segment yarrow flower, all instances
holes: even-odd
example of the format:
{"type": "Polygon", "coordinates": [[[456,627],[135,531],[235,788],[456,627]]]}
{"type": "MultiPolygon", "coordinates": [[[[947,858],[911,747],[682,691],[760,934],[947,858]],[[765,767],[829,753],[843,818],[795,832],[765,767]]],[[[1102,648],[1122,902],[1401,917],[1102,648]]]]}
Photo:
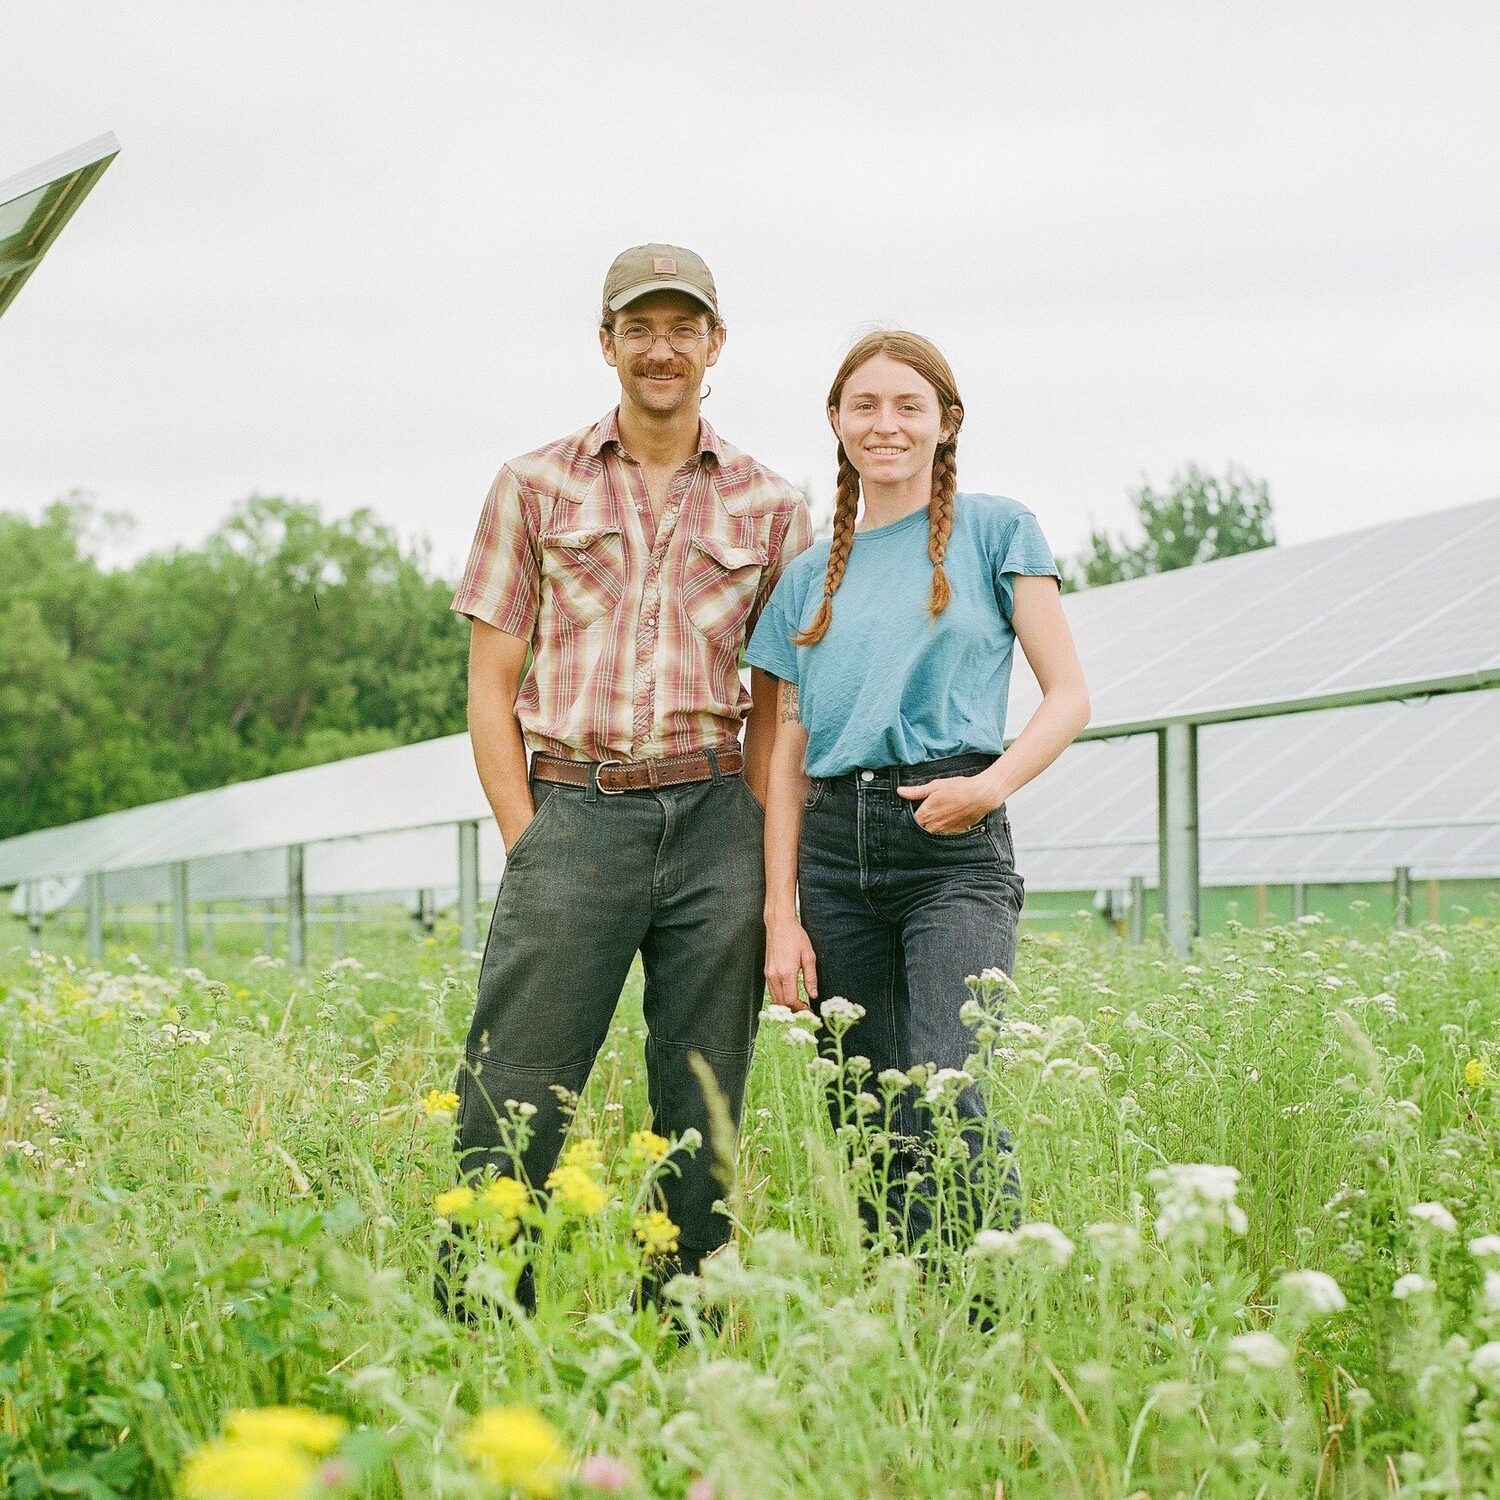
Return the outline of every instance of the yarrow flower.
{"type": "Polygon", "coordinates": [[[649,1130],[640,1129],[631,1133],[628,1140],[628,1153],[635,1162],[642,1165],[653,1165],[662,1161],[670,1151],[670,1142],[665,1138],[649,1130]]]}
{"type": "Polygon", "coordinates": [[[1435,1283],[1428,1278],[1417,1273],[1407,1273],[1398,1278],[1392,1288],[1392,1297],[1397,1300],[1407,1300],[1415,1296],[1428,1294],[1436,1289],[1435,1283]]]}
{"type": "Polygon", "coordinates": [[[675,1253],[678,1247],[680,1231],[664,1211],[652,1210],[637,1215],[633,1222],[633,1232],[648,1257],[657,1258],[675,1253]]]}
{"type": "Polygon", "coordinates": [[[965,1070],[945,1067],[938,1069],[929,1076],[923,1097],[925,1102],[931,1104],[938,1103],[948,1097],[954,1097],[966,1087],[974,1082],[973,1076],[965,1070]]]}
{"type": "Polygon", "coordinates": [[[1057,1227],[1044,1220],[1023,1225],[1016,1231],[985,1229],[978,1232],[968,1253],[973,1259],[986,1259],[999,1256],[1009,1259],[1031,1254],[1044,1263],[1059,1268],[1066,1266],[1075,1252],[1074,1243],[1057,1227]]]}
{"type": "Polygon", "coordinates": [[[566,1471],[567,1455],[555,1428],[531,1408],[520,1404],[487,1409],[476,1418],[459,1441],[460,1452],[468,1463],[493,1484],[546,1500],[558,1493],[566,1471]]]}
{"type": "Polygon", "coordinates": [[[820,1018],[834,1031],[843,1031],[866,1015],[865,1008],[841,996],[834,996],[820,1003],[819,1010],[820,1018]]]}
{"type": "Polygon", "coordinates": [[[1500,1258],[1500,1235],[1486,1234],[1475,1238],[1469,1241],[1467,1247],[1470,1255],[1477,1259],[1500,1258]]]}
{"type": "Polygon", "coordinates": [[[1244,1211],[1234,1202],[1240,1173],[1231,1166],[1208,1164],[1176,1164],[1152,1170],[1147,1176],[1157,1193],[1156,1233],[1165,1242],[1176,1242],[1196,1246],[1205,1244],[1211,1232],[1224,1230],[1237,1235],[1245,1234],[1248,1225],[1244,1211]]]}
{"type": "Polygon", "coordinates": [[[1228,1342],[1224,1363],[1227,1370],[1243,1373],[1278,1370],[1286,1366],[1290,1358],[1287,1348],[1272,1334],[1262,1331],[1250,1331],[1233,1336],[1228,1342]]]}
{"type": "Polygon", "coordinates": [[[1299,1270],[1284,1275],[1279,1283],[1283,1299],[1297,1304],[1312,1316],[1326,1316],[1343,1311],[1347,1306],[1347,1300],[1334,1277],[1326,1273],[1313,1270],[1299,1270]]]}
{"type": "Polygon", "coordinates": [[[595,1216],[603,1210],[608,1200],[606,1190],[588,1172],[576,1164],[569,1163],[558,1167],[547,1177],[545,1186],[566,1209],[586,1217],[595,1216]]]}
{"type": "Polygon", "coordinates": [[[424,1114],[428,1119],[440,1115],[451,1115],[457,1110],[460,1101],[457,1092],[431,1089],[422,1098],[420,1102],[424,1114]]]}
{"type": "Polygon", "coordinates": [[[1500,1393],[1500,1341],[1489,1341],[1474,1350],[1468,1362],[1469,1372],[1477,1382],[1495,1392],[1500,1393]]]}
{"type": "Polygon", "coordinates": [[[1420,1223],[1424,1223],[1444,1234],[1453,1234],[1457,1232],[1457,1224],[1452,1215],[1440,1202],[1423,1202],[1411,1206],[1408,1211],[1410,1216],[1420,1223]]]}
{"type": "Polygon", "coordinates": [[[1140,1235],[1133,1225],[1107,1220],[1085,1226],[1084,1232],[1099,1259],[1108,1262],[1124,1261],[1134,1259],[1141,1249],[1140,1235]]]}

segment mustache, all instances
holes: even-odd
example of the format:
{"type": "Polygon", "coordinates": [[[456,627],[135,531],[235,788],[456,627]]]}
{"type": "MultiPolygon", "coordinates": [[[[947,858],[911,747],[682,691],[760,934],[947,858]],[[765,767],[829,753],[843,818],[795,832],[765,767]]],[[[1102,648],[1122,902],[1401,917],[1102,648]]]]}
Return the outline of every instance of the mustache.
{"type": "Polygon", "coordinates": [[[675,361],[664,363],[658,363],[646,361],[638,361],[632,367],[632,373],[641,376],[668,376],[685,375],[688,369],[680,362],[675,361]]]}

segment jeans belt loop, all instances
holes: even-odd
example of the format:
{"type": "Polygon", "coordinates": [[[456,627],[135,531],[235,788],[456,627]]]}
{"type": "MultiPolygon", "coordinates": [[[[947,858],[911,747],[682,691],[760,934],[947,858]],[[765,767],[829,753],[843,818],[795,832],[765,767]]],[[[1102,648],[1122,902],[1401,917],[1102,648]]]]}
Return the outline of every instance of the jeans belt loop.
{"type": "Polygon", "coordinates": [[[711,769],[712,783],[715,787],[721,786],[724,779],[720,769],[718,754],[714,749],[706,749],[704,753],[708,760],[711,769]]]}

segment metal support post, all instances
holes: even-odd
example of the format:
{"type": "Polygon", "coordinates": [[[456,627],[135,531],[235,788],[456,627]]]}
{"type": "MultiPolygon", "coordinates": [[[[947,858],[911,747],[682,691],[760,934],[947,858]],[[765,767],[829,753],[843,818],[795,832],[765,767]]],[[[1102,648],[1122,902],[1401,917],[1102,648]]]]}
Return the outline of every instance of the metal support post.
{"type": "Polygon", "coordinates": [[[1159,857],[1161,866],[1160,881],[1167,934],[1174,949],[1185,956],[1200,931],[1199,847],[1197,773],[1197,725],[1171,723],[1158,732],[1159,857]]]}
{"type": "Polygon", "coordinates": [[[1292,914],[1294,921],[1307,915],[1307,888],[1305,883],[1297,882],[1292,885],[1292,914]]]}
{"type": "Polygon", "coordinates": [[[165,928],[165,903],[158,902],[154,904],[155,916],[155,944],[157,948],[164,948],[166,943],[165,928]]]}
{"type": "Polygon", "coordinates": [[[213,902],[204,902],[203,943],[205,954],[212,955],[215,951],[215,942],[213,902]]]}
{"type": "Polygon", "coordinates": [[[1440,882],[1435,879],[1429,879],[1427,883],[1427,919],[1429,923],[1437,924],[1440,919],[1440,882]]]}
{"type": "Polygon", "coordinates": [[[173,956],[179,962],[185,961],[189,951],[188,916],[188,868],[186,862],[176,862],[171,867],[170,873],[171,885],[172,933],[173,956]]]}
{"type": "Polygon", "coordinates": [[[1134,875],[1130,881],[1129,939],[1132,946],[1141,946],[1145,940],[1145,896],[1146,888],[1144,876],[1134,875]]]}
{"type": "Polygon", "coordinates": [[[288,846],[287,856],[288,961],[294,967],[303,967],[306,961],[306,943],[307,933],[304,874],[305,870],[304,847],[300,845],[288,846]]]}
{"type": "Polygon", "coordinates": [[[103,924],[104,920],[103,899],[104,874],[98,871],[89,873],[85,878],[87,951],[89,962],[97,964],[103,961],[103,924]]]}
{"type": "Polygon", "coordinates": [[[479,826],[476,820],[458,824],[459,942],[461,953],[468,954],[475,948],[479,886],[479,863],[478,852],[479,826]]]}
{"type": "Polygon", "coordinates": [[[1411,916],[1411,882],[1410,867],[1396,867],[1394,874],[1394,926],[1399,929],[1409,927],[1411,916]]]}

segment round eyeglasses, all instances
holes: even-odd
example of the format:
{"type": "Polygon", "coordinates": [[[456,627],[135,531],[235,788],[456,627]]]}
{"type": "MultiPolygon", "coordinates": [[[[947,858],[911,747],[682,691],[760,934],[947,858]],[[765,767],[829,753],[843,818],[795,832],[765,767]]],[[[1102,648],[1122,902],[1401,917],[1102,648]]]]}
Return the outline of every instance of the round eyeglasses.
{"type": "Polygon", "coordinates": [[[664,335],[658,334],[641,324],[632,324],[620,330],[612,330],[612,337],[631,354],[642,354],[652,350],[659,338],[665,338],[672,350],[683,355],[694,353],[699,344],[710,336],[711,330],[702,331],[691,325],[678,325],[664,335]]]}

